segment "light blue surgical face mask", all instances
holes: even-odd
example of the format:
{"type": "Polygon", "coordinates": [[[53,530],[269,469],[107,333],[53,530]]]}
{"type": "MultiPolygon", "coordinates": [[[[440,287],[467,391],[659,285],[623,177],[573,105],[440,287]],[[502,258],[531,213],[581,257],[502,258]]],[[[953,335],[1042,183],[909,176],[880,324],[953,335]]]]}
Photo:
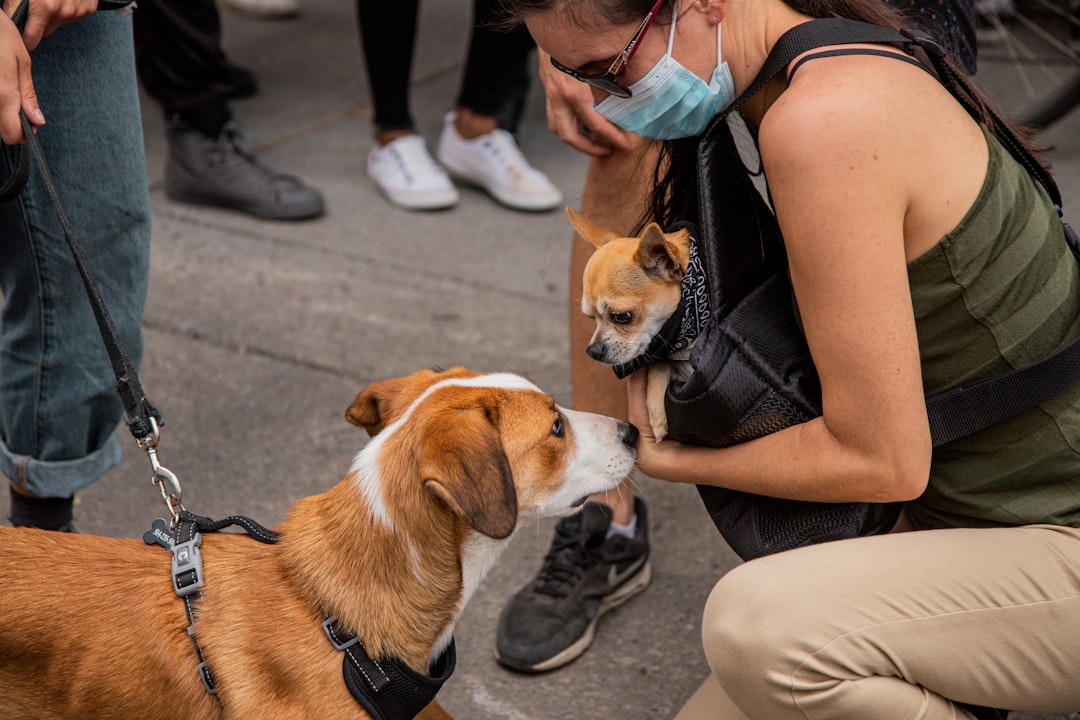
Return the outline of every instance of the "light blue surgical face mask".
{"type": "Polygon", "coordinates": [[[717,26],[717,65],[708,84],[671,56],[675,31],[676,11],[673,15],[667,52],[647,74],[629,87],[632,93],[630,98],[610,96],[594,106],[598,113],[617,126],[646,138],[668,140],[700,135],[720,110],[736,99],[734,84],[728,64],[721,59],[719,22],[717,26]]]}

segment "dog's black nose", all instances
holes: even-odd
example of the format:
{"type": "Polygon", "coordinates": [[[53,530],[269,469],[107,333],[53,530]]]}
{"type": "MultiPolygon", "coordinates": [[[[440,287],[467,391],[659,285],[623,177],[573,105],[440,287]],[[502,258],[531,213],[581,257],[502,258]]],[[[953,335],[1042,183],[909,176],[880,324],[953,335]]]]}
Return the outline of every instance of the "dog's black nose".
{"type": "Polygon", "coordinates": [[[620,421],[618,425],[618,431],[620,439],[627,445],[631,447],[635,447],[639,436],[639,431],[635,426],[629,423],[620,421]]]}
{"type": "Polygon", "coordinates": [[[603,362],[605,355],[605,348],[603,344],[599,342],[595,342],[588,345],[585,352],[594,360],[603,362]]]}

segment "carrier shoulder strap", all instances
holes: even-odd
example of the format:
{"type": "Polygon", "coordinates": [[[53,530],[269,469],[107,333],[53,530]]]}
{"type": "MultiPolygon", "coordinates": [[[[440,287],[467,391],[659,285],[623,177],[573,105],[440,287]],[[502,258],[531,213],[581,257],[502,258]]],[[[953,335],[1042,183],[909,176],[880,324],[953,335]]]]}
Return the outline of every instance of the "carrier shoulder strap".
{"type": "MultiPolygon", "coordinates": [[[[962,386],[926,399],[933,445],[939,446],[1008,420],[1052,398],[1080,380],[1080,342],[1080,338],[1036,364],[968,386],[962,386]]],[[[912,56],[916,46],[924,50],[931,61],[939,80],[972,116],[979,117],[975,97],[967,80],[945,60],[945,52],[940,43],[919,30],[895,31],[859,21],[837,18],[811,20],[796,26],[781,36],[752,85],[714,119],[704,134],[702,149],[706,148],[713,124],[725,122],[724,118],[743,104],[800,55],[811,50],[832,45],[859,43],[878,43],[896,45],[912,56]]],[[[1061,194],[1049,171],[1036,160],[997,113],[990,110],[991,131],[1016,160],[1045,188],[1059,215],[1063,212],[1061,194]]],[[[1074,254],[1080,259],[1080,240],[1070,226],[1062,221],[1065,237],[1074,254]]]]}

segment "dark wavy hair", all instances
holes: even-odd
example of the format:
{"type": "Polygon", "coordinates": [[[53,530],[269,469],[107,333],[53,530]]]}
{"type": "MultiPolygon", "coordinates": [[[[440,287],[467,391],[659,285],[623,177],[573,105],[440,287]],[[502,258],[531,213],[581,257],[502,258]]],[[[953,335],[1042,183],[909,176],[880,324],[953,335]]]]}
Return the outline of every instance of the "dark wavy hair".
{"type": "MultiPolygon", "coordinates": [[[[640,232],[648,222],[655,221],[666,227],[680,220],[698,219],[696,169],[698,137],[663,142],[655,170],[655,181],[650,201],[643,211],[633,232],[640,232]]],[[[558,9],[585,27],[601,22],[630,23],[645,16],[651,9],[655,0],[501,0],[506,27],[521,23],[530,14],[558,9]]],[[[813,18],[842,18],[861,21],[896,30],[912,26],[911,22],[883,0],[783,0],[789,7],[813,18]]],[[[976,119],[991,127],[991,105],[976,89],[967,99],[969,107],[976,108],[976,119]]],[[[1033,144],[1030,131],[1010,123],[1011,128],[1029,150],[1035,153],[1045,150],[1033,144]]],[[[670,14],[660,13],[655,22],[667,24],[670,14]]],[[[924,56],[919,59],[929,68],[931,62],[924,56]]]]}

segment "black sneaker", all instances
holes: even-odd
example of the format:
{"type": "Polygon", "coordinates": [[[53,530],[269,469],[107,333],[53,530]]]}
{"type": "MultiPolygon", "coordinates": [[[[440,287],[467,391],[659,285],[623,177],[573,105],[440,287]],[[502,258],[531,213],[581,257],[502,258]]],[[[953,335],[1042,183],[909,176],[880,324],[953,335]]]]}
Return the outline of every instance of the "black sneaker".
{"type": "Polygon", "coordinates": [[[636,535],[632,540],[619,534],[604,540],[611,521],[610,510],[605,504],[587,503],[581,512],[558,521],[552,544],[538,576],[515,595],[502,611],[496,638],[496,660],[505,667],[520,672],[543,672],[565,665],[584,653],[592,641],[597,623],[602,615],[642,591],[651,580],[646,507],[642,499],[634,498],[637,521],[636,535]]]}
{"type": "Polygon", "coordinates": [[[173,201],[230,208],[261,218],[279,220],[300,220],[318,217],[324,213],[324,200],[319,192],[305,185],[296,177],[277,173],[265,167],[243,149],[236,129],[230,122],[217,138],[210,137],[191,125],[176,119],[170,119],[167,125],[168,153],[165,178],[166,195],[173,201]]]}

